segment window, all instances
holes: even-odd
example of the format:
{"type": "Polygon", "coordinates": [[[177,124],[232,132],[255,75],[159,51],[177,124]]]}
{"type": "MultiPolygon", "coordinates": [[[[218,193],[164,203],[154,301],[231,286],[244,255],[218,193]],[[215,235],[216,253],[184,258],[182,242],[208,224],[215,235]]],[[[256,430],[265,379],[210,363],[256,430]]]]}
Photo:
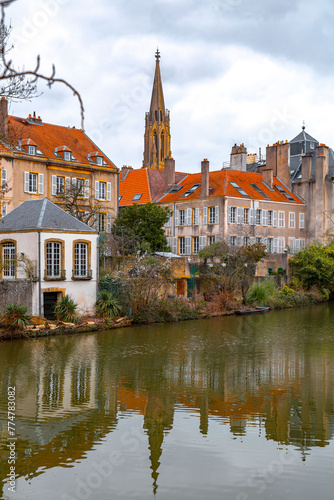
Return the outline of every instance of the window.
{"type": "Polygon", "coordinates": [[[299,227],[300,229],[304,229],[305,227],[305,213],[299,213],[299,227]]]}
{"type": "Polygon", "coordinates": [[[199,250],[199,238],[200,237],[197,236],[193,237],[193,252],[194,254],[198,254],[199,250]]]}
{"type": "Polygon", "coordinates": [[[15,257],[16,253],[15,242],[4,242],[1,244],[2,250],[2,279],[8,279],[15,278],[15,257]]]}
{"type": "Polygon", "coordinates": [[[250,237],[243,237],[243,245],[246,246],[250,244],[250,237]]]}
{"type": "Polygon", "coordinates": [[[96,157],[96,164],[100,166],[104,165],[103,164],[103,157],[97,156],[96,157]]]}
{"type": "Polygon", "coordinates": [[[46,243],[46,262],[45,275],[45,279],[65,279],[65,272],[62,268],[61,264],[62,260],[62,246],[61,242],[50,241],[46,243]]]}
{"type": "Polygon", "coordinates": [[[217,206],[213,207],[209,207],[209,224],[218,224],[219,222],[219,207],[217,206]]]}
{"type": "Polygon", "coordinates": [[[237,246],[237,236],[230,236],[230,245],[233,246],[237,246]]]}
{"type": "Polygon", "coordinates": [[[172,216],[169,216],[169,217],[165,224],[165,227],[171,227],[171,224],[172,216]]]}
{"type": "Polygon", "coordinates": [[[32,145],[28,145],[28,154],[31,155],[36,155],[36,146],[32,145]]]}
{"type": "Polygon", "coordinates": [[[98,216],[98,228],[97,228],[99,232],[105,232],[106,230],[106,214],[104,213],[99,213],[98,216]]]}
{"type": "Polygon", "coordinates": [[[72,159],[71,151],[64,151],[64,160],[67,161],[71,161],[72,159]]]}
{"type": "Polygon", "coordinates": [[[5,191],[6,189],[7,191],[7,170],[3,168],[1,170],[1,184],[0,189],[5,191]]]}
{"type": "Polygon", "coordinates": [[[193,211],[193,225],[199,225],[199,208],[194,208],[193,211]]]}
{"type": "Polygon", "coordinates": [[[24,191],[28,193],[41,194],[43,194],[43,174],[40,174],[32,172],[24,172],[24,191]]]}
{"type": "Polygon", "coordinates": [[[231,186],[237,190],[242,196],[246,196],[247,197],[249,196],[238,184],[234,182],[230,182],[231,186]]]}
{"type": "Polygon", "coordinates": [[[278,227],[285,227],[285,212],[283,211],[279,211],[278,214],[278,227]]]}
{"type": "Polygon", "coordinates": [[[268,253],[272,253],[273,251],[273,238],[267,238],[267,249],[266,249],[268,253]]]}
{"type": "Polygon", "coordinates": [[[74,244],[74,264],[73,277],[78,278],[82,277],[84,278],[88,277],[88,244],[83,242],[78,242],[74,244]]]}
{"type": "Polygon", "coordinates": [[[234,224],[237,222],[237,207],[229,207],[229,223],[234,224]]]}
{"type": "Polygon", "coordinates": [[[104,182],[99,182],[99,187],[98,198],[101,200],[105,200],[106,194],[106,183],[104,182]]]}
{"type": "Polygon", "coordinates": [[[208,239],[208,245],[211,245],[215,243],[215,236],[209,236],[208,239]]]}
{"type": "Polygon", "coordinates": [[[65,178],[61,176],[56,176],[56,194],[61,195],[63,195],[65,191],[65,178]]]}
{"type": "Polygon", "coordinates": [[[257,244],[261,244],[262,242],[262,238],[260,237],[256,237],[256,241],[255,239],[256,243],[257,244]]]}
{"type": "Polygon", "coordinates": [[[205,236],[200,236],[199,239],[199,250],[201,250],[207,246],[207,237],[205,236]]]}
{"type": "Polygon", "coordinates": [[[267,224],[268,226],[272,226],[273,224],[273,212],[272,210],[268,210],[267,213],[267,224]]]}
{"type": "Polygon", "coordinates": [[[180,210],[179,213],[179,225],[181,226],[185,225],[185,210],[180,210]]]}
{"type": "Polygon", "coordinates": [[[256,213],[255,222],[256,225],[261,225],[261,214],[262,210],[260,209],[256,209],[256,213]]]}
{"type": "Polygon", "coordinates": [[[133,198],[132,202],[133,201],[139,201],[141,199],[142,195],[143,194],[136,194],[133,198]]]}
{"type": "Polygon", "coordinates": [[[250,216],[249,218],[250,213],[250,209],[248,208],[244,208],[243,211],[243,224],[249,224],[250,222],[250,216]]]}
{"type": "Polygon", "coordinates": [[[179,240],[179,254],[181,255],[185,255],[185,237],[180,237],[179,240]]]}
{"type": "Polygon", "coordinates": [[[295,212],[289,212],[289,228],[295,228],[295,212]]]}

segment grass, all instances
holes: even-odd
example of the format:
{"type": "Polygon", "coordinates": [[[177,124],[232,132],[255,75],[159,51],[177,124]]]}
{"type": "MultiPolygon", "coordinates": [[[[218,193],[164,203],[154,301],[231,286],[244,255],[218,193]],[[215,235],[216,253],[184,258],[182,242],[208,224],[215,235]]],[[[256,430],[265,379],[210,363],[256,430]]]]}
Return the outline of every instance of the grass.
{"type": "Polygon", "coordinates": [[[246,299],[247,303],[256,305],[258,306],[269,305],[269,303],[274,297],[277,292],[274,281],[272,280],[267,280],[257,283],[255,281],[249,290],[246,295],[246,299]]]}

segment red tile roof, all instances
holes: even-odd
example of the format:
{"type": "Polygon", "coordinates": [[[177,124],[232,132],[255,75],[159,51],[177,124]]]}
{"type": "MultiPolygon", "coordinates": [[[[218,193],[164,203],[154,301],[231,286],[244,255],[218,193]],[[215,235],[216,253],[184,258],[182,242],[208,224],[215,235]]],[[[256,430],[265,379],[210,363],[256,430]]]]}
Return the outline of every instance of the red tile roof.
{"type": "MultiPolygon", "coordinates": [[[[247,198],[261,200],[269,200],[273,201],[297,203],[302,204],[301,200],[288,189],[274,176],[274,186],[279,186],[285,190],[293,199],[293,201],[289,200],[276,188],[272,190],[263,183],[262,173],[257,173],[240,171],[224,170],[219,171],[213,171],[209,173],[209,188],[212,188],[209,194],[210,198],[225,196],[235,197],[247,199],[247,198]],[[229,183],[235,182],[248,196],[244,197],[239,193],[240,192],[229,183]],[[263,197],[251,184],[257,185],[261,191],[266,194],[268,198],[263,197]]],[[[187,197],[182,197],[193,185],[201,183],[201,173],[190,174],[183,180],[179,183],[182,187],[177,193],[169,193],[159,200],[159,203],[179,202],[198,199],[200,198],[201,190],[200,186],[187,197]]]]}
{"type": "MultiPolygon", "coordinates": [[[[12,116],[8,116],[10,143],[17,147],[20,139],[23,144],[36,144],[38,150],[42,151],[42,155],[53,160],[57,160],[61,161],[63,160],[54,154],[55,148],[64,149],[71,152],[74,158],[73,163],[78,162],[92,166],[96,166],[96,163],[88,160],[86,156],[93,151],[100,151],[97,147],[82,130],[78,129],[45,123],[40,120],[33,122],[27,119],[12,116]]],[[[104,167],[116,168],[112,161],[105,156],[102,151],[100,153],[103,157],[106,164],[104,167]]],[[[14,147],[12,152],[21,154],[25,152],[14,147]]],[[[1,144],[0,150],[12,151],[1,144]]]]}

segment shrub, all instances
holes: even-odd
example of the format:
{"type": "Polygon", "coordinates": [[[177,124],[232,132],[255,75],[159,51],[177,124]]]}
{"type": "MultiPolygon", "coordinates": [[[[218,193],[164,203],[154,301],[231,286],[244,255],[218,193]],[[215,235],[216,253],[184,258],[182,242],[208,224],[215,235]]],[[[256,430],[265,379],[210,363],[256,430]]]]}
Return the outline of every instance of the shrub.
{"type": "Polygon", "coordinates": [[[77,311],[78,305],[74,301],[68,294],[59,298],[54,307],[54,312],[56,317],[59,321],[75,323],[78,321],[78,315],[77,311]]]}
{"type": "Polygon", "coordinates": [[[266,280],[259,283],[255,282],[253,284],[249,290],[246,296],[247,302],[251,304],[262,305],[267,305],[270,300],[274,297],[276,293],[276,289],[275,284],[273,280],[266,280]]]}
{"type": "Polygon", "coordinates": [[[280,291],[279,293],[284,296],[289,295],[293,295],[295,292],[296,291],[291,288],[287,286],[284,286],[280,291]]]}
{"type": "Polygon", "coordinates": [[[30,321],[30,317],[27,313],[27,307],[17,304],[12,305],[7,305],[4,311],[0,317],[0,325],[4,328],[12,332],[19,330],[25,330],[30,321]]]}
{"type": "Polygon", "coordinates": [[[101,317],[110,319],[120,314],[121,310],[121,307],[116,298],[115,298],[113,293],[107,290],[101,290],[97,301],[95,305],[96,314],[101,317]]]}

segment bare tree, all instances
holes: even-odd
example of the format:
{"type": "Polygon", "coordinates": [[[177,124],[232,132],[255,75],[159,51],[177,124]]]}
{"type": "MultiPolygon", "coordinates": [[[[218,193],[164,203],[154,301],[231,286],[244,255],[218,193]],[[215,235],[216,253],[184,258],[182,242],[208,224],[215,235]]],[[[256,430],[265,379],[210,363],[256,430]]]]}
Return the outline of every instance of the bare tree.
{"type": "Polygon", "coordinates": [[[45,80],[49,89],[56,83],[61,83],[68,87],[78,99],[80,105],[81,115],[81,127],[84,131],[84,108],[82,99],[78,91],[70,84],[65,80],[60,78],[56,78],[56,70],[53,64],[50,76],[45,75],[40,72],[40,55],[36,56],[36,65],[34,69],[15,68],[11,59],[8,59],[8,54],[13,47],[9,43],[9,39],[11,31],[11,26],[6,26],[5,19],[5,9],[17,0],[0,0],[1,11],[0,30],[0,95],[14,101],[25,99],[29,99],[37,95],[37,80],[45,80]]]}

